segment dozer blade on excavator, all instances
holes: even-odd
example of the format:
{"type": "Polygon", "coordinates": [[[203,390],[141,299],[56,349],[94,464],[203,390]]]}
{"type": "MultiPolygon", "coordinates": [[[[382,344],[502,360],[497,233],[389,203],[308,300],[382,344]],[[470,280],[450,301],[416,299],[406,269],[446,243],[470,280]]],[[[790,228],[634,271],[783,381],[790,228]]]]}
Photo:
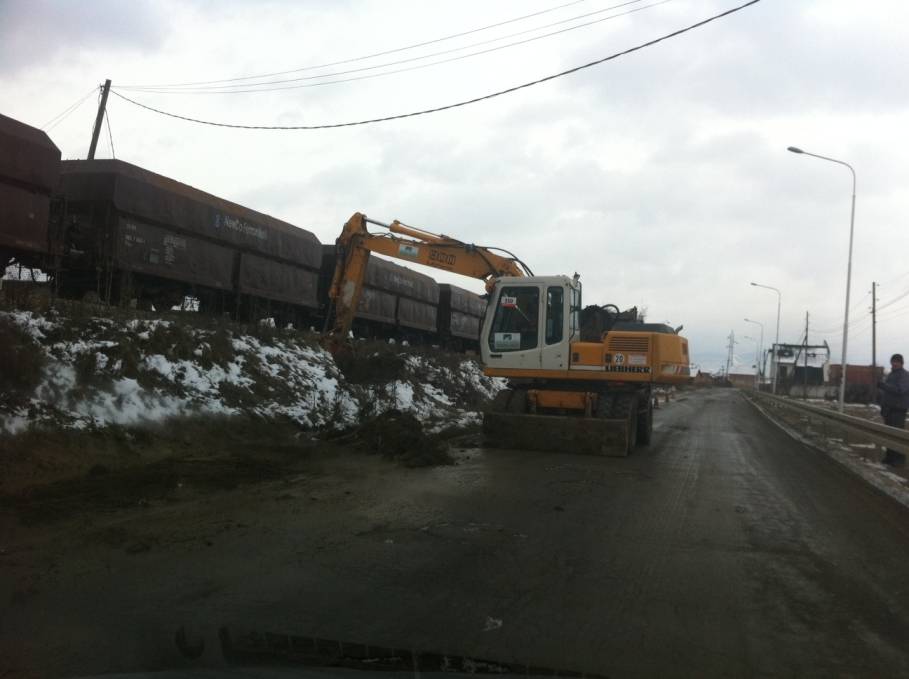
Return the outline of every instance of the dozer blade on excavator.
{"type": "Polygon", "coordinates": [[[518,414],[495,412],[486,412],[484,416],[483,426],[485,446],[501,448],[548,451],[623,457],[628,455],[634,447],[633,431],[628,420],[573,416],[518,414]]]}
{"type": "Polygon", "coordinates": [[[630,454],[638,442],[639,434],[644,437],[643,442],[649,441],[649,428],[651,420],[638,420],[638,398],[633,394],[621,394],[613,396],[600,396],[596,410],[571,414],[556,411],[545,414],[527,412],[527,391],[520,389],[508,389],[499,393],[484,415],[483,429],[486,446],[493,447],[624,457],[630,454]],[[648,432],[639,431],[646,425],[648,432]]]}

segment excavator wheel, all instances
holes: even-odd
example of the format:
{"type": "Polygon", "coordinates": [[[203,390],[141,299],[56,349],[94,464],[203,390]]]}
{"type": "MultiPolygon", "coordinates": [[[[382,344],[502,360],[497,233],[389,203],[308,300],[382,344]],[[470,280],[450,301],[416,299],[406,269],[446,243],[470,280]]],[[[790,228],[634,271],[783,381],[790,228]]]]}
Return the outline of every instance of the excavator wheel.
{"type": "Polygon", "coordinates": [[[611,395],[611,411],[609,417],[614,421],[621,421],[625,430],[624,455],[630,455],[636,446],[639,432],[638,403],[639,399],[637,393],[618,393],[611,395]]]}

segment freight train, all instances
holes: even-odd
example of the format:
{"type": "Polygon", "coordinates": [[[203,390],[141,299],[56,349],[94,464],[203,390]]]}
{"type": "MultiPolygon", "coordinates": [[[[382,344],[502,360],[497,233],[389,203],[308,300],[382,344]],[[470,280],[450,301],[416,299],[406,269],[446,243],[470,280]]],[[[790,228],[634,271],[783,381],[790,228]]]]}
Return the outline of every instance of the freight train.
{"type": "MultiPolygon", "coordinates": [[[[44,132],[0,114],[0,265],[15,261],[48,274],[48,284],[59,296],[151,309],[169,309],[192,297],[202,313],[228,314],[237,320],[254,321],[272,317],[279,326],[321,327],[328,312],[328,288],[335,263],[334,245],[324,245],[309,231],[119,160],[61,160],[60,151],[44,132]]],[[[402,338],[417,342],[435,342],[459,349],[476,348],[486,306],[484,298],[456,286],[440,284],[430,277],[374,256],[370,261],[354,327],[357,336],[402,338]]]]}

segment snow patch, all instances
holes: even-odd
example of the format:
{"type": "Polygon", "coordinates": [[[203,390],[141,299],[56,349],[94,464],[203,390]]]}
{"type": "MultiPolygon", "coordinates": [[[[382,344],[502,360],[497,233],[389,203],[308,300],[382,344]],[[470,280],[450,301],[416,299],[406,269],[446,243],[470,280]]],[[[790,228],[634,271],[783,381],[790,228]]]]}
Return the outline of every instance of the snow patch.
{"type": "Polygon", "coordinates": [[[134,319],[120,322],[105,318],[70,320],[50,312],[46,315],[23,311],[2,313],[35,340],[47,361],[27,407],[0,399],[0,432],[19,433],[33,426],[80,428],[158,422],[193,414],[252,414],[267,418],[289,419],[308,429],[347,427],[365,417],[393,409],[411,412],[432,429],[476,425],[481,419],[476,407],[504,387],[506,381],[484,376],[476,362],[468,359],[453,363],[399,348],[404,367],[397,379],[381,384],[363,385],[347,383],[330,353],[305,341],[295,330],[281,331],[266,339],[228,329],[208,330],[159,319],[134,319]],[[174,335],[169,347],[152,351],[147,342],[161,328],[174,335]],[[224,347],[226,338],[226,351],[213,351],[213,346],[224,347]]]}

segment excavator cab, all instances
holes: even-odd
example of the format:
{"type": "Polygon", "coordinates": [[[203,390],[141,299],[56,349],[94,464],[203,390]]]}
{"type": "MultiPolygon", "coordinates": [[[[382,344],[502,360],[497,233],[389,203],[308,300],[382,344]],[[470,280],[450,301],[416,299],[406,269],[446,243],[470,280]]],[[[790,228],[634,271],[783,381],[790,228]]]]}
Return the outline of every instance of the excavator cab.
{"type": "Polygon", "coordinates": [[[566,370],[569,364],[570,344],[578,336],[581,295],[580,281],[564,276],[546,276],[542,277],[503,277],[498,280],[491,294],[481,338],[481,355],[485,366],[507,370],[566,370]]]}

